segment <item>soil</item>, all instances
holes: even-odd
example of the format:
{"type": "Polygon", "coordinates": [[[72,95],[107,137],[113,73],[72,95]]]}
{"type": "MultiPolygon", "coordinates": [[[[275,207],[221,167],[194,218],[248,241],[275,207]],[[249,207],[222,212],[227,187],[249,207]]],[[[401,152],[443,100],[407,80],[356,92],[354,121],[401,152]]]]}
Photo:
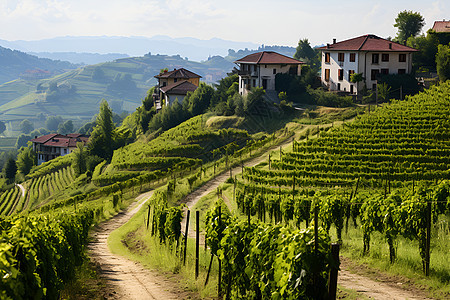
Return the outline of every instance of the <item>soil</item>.
{"type": "Polygon", "coordinates": [[[417,300],[430,299],[425,291],[411,284],[410,280],[397,276],[387,275],[362,265],[354,263],[350,259],[340,256],[341,263],[338,278],[338,284],[343,287],[354,290],[360,295],[370,299],[404,299],[417,300]]]}
{"type": "Polygon", "coordinates": [[[192,294],[181,289],[174,275],[165,275],[158,272],[146,269],[140,264],[111,253],[107,244],[107,239],[110,233],[124,224],[142,207],[151,196],[153,192],[149,192],[139,196],[136,200],[137,206],[127,211],[121,212],[111,219],[96,226],[92,235],[92,240],[88,245],[88,254],[91,259],[97,266],[100,276],[106,284],[106,289],[104,292],[104,299],[192,299],[192,294]]]}

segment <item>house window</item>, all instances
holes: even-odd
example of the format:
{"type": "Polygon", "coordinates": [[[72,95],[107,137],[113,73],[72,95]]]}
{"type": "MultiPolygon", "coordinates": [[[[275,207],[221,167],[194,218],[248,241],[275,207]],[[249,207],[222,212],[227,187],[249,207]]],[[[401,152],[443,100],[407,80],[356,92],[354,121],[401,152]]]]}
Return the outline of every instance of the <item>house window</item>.
{"type": "Polygon", "coordinates": [[[338,72],[338,80],[343,80],[344,74],[344,70],[343,69],[339,69],[338,72]]]}
{"type": "Polygon", "coordinates": [[[380,70],[376,69],[372,69],[371,72],[371,80],[377,80],[377,78],[380,72],[380,70]]]}
{"type": "Polygon", "coordinates": [[[376,90],[377,89],[377,85],[375,82],[372,86],[372,90],[376,90]]]}
{"type": "Polygon", "coordinates": [[[351,80],[352,73],[353,74],[356,72],[354,70],[349,70],[348,77],[348,81],[352,81],[351,80]]]}
{"type": "Polygon", "coordinates": [[[163,82],[162,85],[162,87],[165,87],[167,83],[165,82],[163,82]]]}
{"type": "Polygon", "coordinates": [[[356,53],[350,53],[350,56],[349,61],[351,62],[355,62],[356,60],[356,53]]]}
{"type": "Polygon", "coordinates": [[[378,64],[379,62],[379,55],[378,53],[374,53],[373,55],[372,53],[372,64],[378,64]]]}
{"type": "Polygon", "coordinates": [[[176,78],[174,78],[174,83],[176,83],[178,79],[176,78]]]}
{"type": "Polygon", "coordinates": [[[384,75],[388,75],[389,73],[389,69],[385,68],[381,69],[381,74],[384,75]]]}
{"type": "Polygon", "coordinates": [[[253,79],[253,87],[256,87],[256,81],[257,80],[253,79]]]}
{"type": "Polygon", "coordinates": [[[406,54],[399,54],[399,62],[406,62],[406,54]]]}
{"type": "Polygon", "coordinates": [[[337,90],[341,90],[341,85],[339,82],[337,85],[337,90]]]}
{"type": "Polygon", "coordinates": [[[382,62],[389,62],[389,54],[388,54],[384,53],[386,54],[382,54],[382,62]]]}
{"type": "Polygon", "coordinates": [[[277,73],[276,69],[274,68],[273,70],[273,74],[276,75],[277,73]]]}
{"type": "Polygon", "coordinates": [[[329,81],[330,77],[330,69],[325,69],[325,81],[329,81]]]}
{"type": "Polygon", "coordinates": [[[330,54],[331,53],[327,52],[325,54],[325,63],[330,63],[330,54]]]}
{"type": "Polygon", "coordinates": [[[398,74],[406,74],[406,69],[398,69],[398,74]]]}
{"type": "Polygon", "coordinates": [[[345,54],[346,53],[338,53],[338,61],[340,62],[344,62],[345,54]]]}
{"type": "Polygon", "coordinates": [[[64,153],[67,154],[67,149],[64,149],[64,153]]]}

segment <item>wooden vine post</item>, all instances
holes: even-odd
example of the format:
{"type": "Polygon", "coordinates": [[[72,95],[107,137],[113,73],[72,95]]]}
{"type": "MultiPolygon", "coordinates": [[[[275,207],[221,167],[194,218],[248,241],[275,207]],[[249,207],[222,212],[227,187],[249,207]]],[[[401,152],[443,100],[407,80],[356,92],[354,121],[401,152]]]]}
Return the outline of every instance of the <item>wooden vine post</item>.
{"type": "MultiPolygon", "coordinates": [[[[221,270],[222,265],[220,257],[218,257],[218,297],[220,298],[222,295],[221,285],[222,277],[221,270]]],[[[219,229],[220,231],[221,225],[221,205],[219,205],[218,208],[218,214],[219,212],[218,221],[219,229]]],[[[218,236],[219,240],[221,239],[221,236],[218,236]]]]}
{"type": "Polygon", "coordinates": [[[190,215],[190,210],[187,210],[186,222],[185,233],[184,245],[183,254],[183,265],[185,265],[186,261],[187,244],[188,236],[189,223],[190,215]]]}
{"type": "Polygon", "coordinates": [[[196,214],[196,249],[195,256],[196,254],[195,263],[195,279],[197,279],[199,274],[199,225],[200,221],[199,212],[197,209],[196,214]]]}
{"type": "Polygon", "coordinates": [[[150,205],[148,205],[148,209],[147,222],[146,227],[148,231],[149,226],[150,214],[150,205]]]}
{"type": "Polygon", "coordinates": [[[431,232],[431,206],[431,201],[427,201],[427,216],[426,220],[427,224],[426,233],[426,241],[425,266],[425,276],[429,276],[430,256],[430,252],[431,232]]]}
{"type": "Polygon", "coordinates": [[[332,242],[331,247],[332,265],[330,270],[328,282],[328,292],[329,300],[334,300],[336,299],[337,289],[338,273],[339,267],[339,255],[340,245],[337,243],[333,243],[332,242]]]}

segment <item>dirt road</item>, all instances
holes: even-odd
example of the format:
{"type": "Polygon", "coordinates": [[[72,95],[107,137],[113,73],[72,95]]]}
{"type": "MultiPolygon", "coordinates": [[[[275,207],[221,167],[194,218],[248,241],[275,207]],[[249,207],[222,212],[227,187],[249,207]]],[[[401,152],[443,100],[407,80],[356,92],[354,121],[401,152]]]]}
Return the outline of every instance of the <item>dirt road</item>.
{"type": "Polygon", "coordinates": [[[110,233],[124,224],[144,205],[151,196],[153,192],[149,192],[139,196],[136,200],[136,205],[131,205],[129,211],[121,212],[111,219],[98,225],[93,232],[93,241],[88,244],[88,254],[96,263],[99,267],[100,271],[100,276],[106,281],[107,289],[107,295],[104,295],[106,299],[157,299],[161,300],[170,299],[183,299],[188,298],[173,282],[164,276],[152,271],[146,269],[141,265],[125,258],[111,253],[107,244],[107,240],[110,233]]]}

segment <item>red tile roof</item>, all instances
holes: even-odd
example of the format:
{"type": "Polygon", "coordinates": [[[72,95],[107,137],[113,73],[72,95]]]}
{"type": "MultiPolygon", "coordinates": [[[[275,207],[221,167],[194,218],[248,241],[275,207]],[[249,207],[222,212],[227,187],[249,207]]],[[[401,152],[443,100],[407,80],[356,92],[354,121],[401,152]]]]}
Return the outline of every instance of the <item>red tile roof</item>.
{"type": "Polygon", "coordinates": [[[181,69],[175,69],[172,71],[164,72],[153,77],[157,78],[175,78],[182,79],[197,78],[201,78],[201,76],[183,68],[179,68],[181,69]]]}
{"type": "Polygon", "coordinates": [[[450,21],[446,21],[445,20],[441,21],[435,21],[433,26],[432,29],[433,31],[437,32],[446,33],[450,33],[450,21]]]}
{"type": "Polygon", "coordinates": [[[31,140],[33,143],[40,144],[47,146],[58,147],[76,147],[76,143],[79,142],[84,142],[85,144],[88,142],[89,136],[78,134],[70,134],[66,135],[56,134],[49,134],[31,140]]]}
{"type": "Polygon", "coordinates": [[[236,63],[259,64],[295,64],[300,65],[298,64],[303,64],[305,63],[300,61],[278,53],[271,51],[264,51],[262,52],[254,53],[246,56],[234,62],[236,63]]]}
{"type": "Polygon", "coordinates": [[[418,51],[418,50],[379,37],[375,35],[369,34],[335,43],[322,47],[318,48],[320,50],[332,50],[336,51],[340,50],[345,51],[368,51],[391,52],[414,52],[418,51]]]}
{"type": "Polygon", "coordinates": [[[188,91],[194,92],[192,91],[194,91],[199,87],[195,85],[186,80],[183,81],[180,81],[161,88],[161,89],[164,93],[180,95],[186,95],[188,91]]]}

